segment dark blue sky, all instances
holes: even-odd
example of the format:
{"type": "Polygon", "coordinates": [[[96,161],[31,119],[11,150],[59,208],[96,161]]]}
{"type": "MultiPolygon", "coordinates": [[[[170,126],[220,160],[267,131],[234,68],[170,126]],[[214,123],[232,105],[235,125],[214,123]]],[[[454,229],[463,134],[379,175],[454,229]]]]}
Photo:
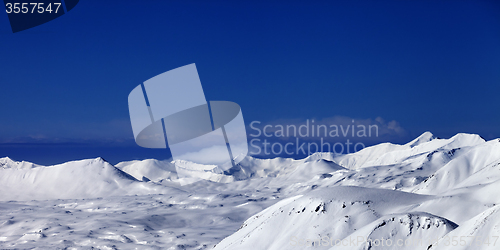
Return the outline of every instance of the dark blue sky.
{"type": "Polygon", "coordinates": [[[0,101],[0,156],[49,164],[70,160],[101,156],[113,163],[123,160],[163,157],[165,151],[144,149],[134,145],[128,114],[127,98],[130,91],[140,83],[158,74],[187,64],[196,63],[207,100],[232,100],[241,106],[246,122],[259,121],[322,119],[337,116],[365,119],[383,118],[388,121],[395,120],[408,133],[391,141],[402,144],[425,131],[430,131],[441,137],[449,137],[459,132],[476,133],[487,139],[500,137],[500,25],[500,3],[493,1],[341,1],[335,3],[302,1],[218,1],[211,3],[204,1],[81,1],[75,8],[63,16],[43,25],[13,34],[6,14],[0,15],[0,101]]]}

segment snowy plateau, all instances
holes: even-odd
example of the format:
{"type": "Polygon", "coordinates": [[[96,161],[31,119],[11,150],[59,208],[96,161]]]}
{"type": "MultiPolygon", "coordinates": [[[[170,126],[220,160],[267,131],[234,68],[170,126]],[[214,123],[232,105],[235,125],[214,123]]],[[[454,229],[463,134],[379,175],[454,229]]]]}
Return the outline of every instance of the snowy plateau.
{"type": "Polygon", "coordinates": [[[101,158],[76,161],[50,166],[44,166],[0,157],[0,249],[247,249],[251,250],[300,249],[500,249],[500,139],[487,141],[475,134],[458,134],[448,139],[440,139],[427,132],[403,146],[385,142],[348,155],[333,155],[329,153],[317,153],[300,160],[282,158],[259,159],[248,156],[235,167],[223,174],[202,172],[210,179],[183,186],[179,185],[174,164],[195,164],[188,162],[171,162],[154,160],[130,161],[112,165],[101,158]]]}

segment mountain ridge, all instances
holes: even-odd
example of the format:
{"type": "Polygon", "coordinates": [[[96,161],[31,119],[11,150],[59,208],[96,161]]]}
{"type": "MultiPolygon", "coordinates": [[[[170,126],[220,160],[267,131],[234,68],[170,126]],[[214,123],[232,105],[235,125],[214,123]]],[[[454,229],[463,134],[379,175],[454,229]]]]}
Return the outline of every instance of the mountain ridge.
{"type": "MultiPolygon", "coordinates": [[[[447,139],[440,139],[427,132],[403,145],[387,143],[378,144],[348,155],[337,155],[330,153],[315,153],[303,159],[278,158],[261,159],[248,156],[235,167],[223,173],[203,171],[207,178],[181,187],[176,171],[176,165],[196,172],[197,168],[214,169],[214,165],[204,166],[184,161],[170,161],[150,159],[123,162],[113,165],[100,158],[72,161],[51,166],[43,166],[28,162],[18,162],[6,157],[0,159],[0,208],[7,212],[0,214],[0,246],[11,248],[29,248],[41,245],[47,248],[84,247],[88,246],[129,248],[133,244],[138,248],[207,248],[215,245],[215,249],[296,249],[299,242],[322,242],[323,237],[329,237],[329,249],[339,249],[330,242],[348,242],[350,238],[364,239],[361,244],[344,247],[348,249],[415,249],[415,246],[380,247],[373,242],[378,239],[421,242],[417,249],[449,249],[445,244],[447,237],[466,235],[491,238],[500,233],[500,208],[500,139],[487,141],[475,134],[459,134],[447,139]],[[92,218],[100,227],[87,227],[85,223],[76,223],[72,214],[78,214],[80,218],[92,218]],[[32,226],[29,218],[38,216],[30,210],[47,213],[32,226]],[[51,214],[55,207],[63,209],[56,216],[51,214]],[[71,242],[65,242],[66,238],[72,238],[71,242]],[[160,241],[164,236],[167,242],[160,241]]],[[[494,249],[498,246],[484,244],[473,249],[494,249]]]]}

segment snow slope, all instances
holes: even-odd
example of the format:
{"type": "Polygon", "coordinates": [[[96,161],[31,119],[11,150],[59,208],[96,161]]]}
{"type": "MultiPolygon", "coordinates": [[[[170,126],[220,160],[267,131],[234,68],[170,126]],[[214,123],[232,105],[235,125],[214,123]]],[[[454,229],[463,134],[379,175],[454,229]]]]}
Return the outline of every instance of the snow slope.
{"type": "Polygon", "coordinates": [[[30,169],[38,167],[42,166],[33,163],[22,161],[23,162],[18,162],[11,159],[7,157],[3,157],[5,158],[0,158],[0,169],[30,169]]]}
{"type": "MultiPolygon", "coordinates": [[[[305,239],[320,241],[325,237],[332,240],[341,239],[361,230],[366,226],[373,227],[370,223],[384,216],[404,212],[408,207],[415,206],[423,201],[433,198],[425,196],[397,191],[345,186],[319,189],[304,195],[293,197],[278,203],[245,221],[239,231],[219,243],[214,249],[285,249],[297,247],[306,247],[305,239]]],[[[435,230],[434,234],[439,232],[435,230]]]]}
{"type": "Polygon", "coordinates": [[[374,146],[366,148],[355,153],[335,158],[334,161],[340,165],[350,169],[355,169],[373,166],[387,165],[400,163],[409,157],[431,152],[438,150],[449,150],[469,146],[473,146],[481,144],[485,142],[480,136],[469,134],[458,134],[449,139],[437,139],[429,132],[425,132],[420,136],[407,144],[399,145],[388,143],[384,143],[374,146]]]}
{"type": "Polygon", "coordinates": [[[498,173],[500,168],[498,166],[500,163],[500,141],[496,140],[492,140],[467,150],[449,162],[437,171],[429,178],[415,189],[415,192],[422,193],[434,193],[441,192],[443,193],[459,186],[471,186],[491,182],[499,179],[498,173]],[[465,182],[466,178],[471,180],[465,182]]]}
{"type": "Polygon", "coordinates": [[[500,205],[497,205],[479,214],[473,218],[463,223],[461,226],[447,234],[432,245],[431,249],[438,249],[442,250],[451,249],[463,250],[468,249],[499,249],[500,227],[500,205]]]}
{"type": "Polygon", "coordinates": [[[168,161],[161,161],[153,159],[148,159],[140,161],[138,160],[123,162],[121,162],[116,165],[117,168],[129,174],[138,180],[142,180],[146,181],[150,180],[152,181],[173,180],[177,179],[177,175],[175,171],[175,165],[168,161]]]}

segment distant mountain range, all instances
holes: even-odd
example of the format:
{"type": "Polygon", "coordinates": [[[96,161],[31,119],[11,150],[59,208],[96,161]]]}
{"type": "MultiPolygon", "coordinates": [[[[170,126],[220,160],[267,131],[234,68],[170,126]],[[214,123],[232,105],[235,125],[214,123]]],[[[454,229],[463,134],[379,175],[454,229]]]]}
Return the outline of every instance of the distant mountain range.
{"type": "MultiPolygon", "coordinates": [[[[403,145],[382,143],[351,154],[338,156],[328,153],[317,153],[300,160],[283,158],[261,159],[248,156],[235,167],[222,174],[208,172],[209,179],[185,186],[180,186],[173,162],[150,159],[146,160],[122,162],[113,166],[101,158],[69,162],[52,166],[43,166],[27,162],[17,162],[6,157],[0,159],[0,201],[19,201],[90,198],[163,194],[177,195],[182,194],[197,195],[223,193],[230,197],[248,194],[247,203],[232,205],[238,207],[253,204],[268,204],[265,209],[255,210],[255,214],[242,223],[240,229],[230,235],[220,233],[223,240],[216,244],[215,249],[302,249],[310,247],[325,249],[500,249],[500,139],[486,141],[476,134],[458,134],[448,139],[439,139],[427,132],[408,143],[403,145]]],[[[193,165],[191,162],[179,161],[174,164],[193,165]]],[[[207,171],[200,171],[200,175],[207,175],[207,171]]]]}

